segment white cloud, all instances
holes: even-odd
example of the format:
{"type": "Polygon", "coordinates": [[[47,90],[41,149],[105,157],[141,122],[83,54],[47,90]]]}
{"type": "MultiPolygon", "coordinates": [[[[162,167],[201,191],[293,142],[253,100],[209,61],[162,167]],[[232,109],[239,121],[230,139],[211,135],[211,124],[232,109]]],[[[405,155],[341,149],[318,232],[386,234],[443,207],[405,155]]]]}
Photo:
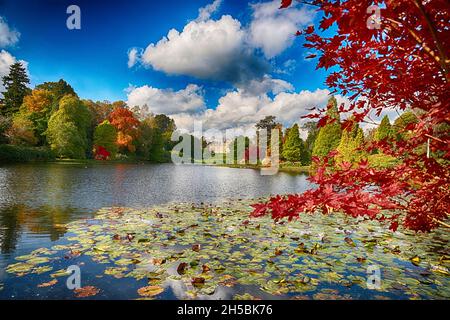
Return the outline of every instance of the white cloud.
{"type": "Polygon", "coordinates": [[[19,41],[20,33],[16,30],[10,28],[4,18],[0,16],[0,47],[5,47],[10,46],[15,44],[19,41]]]}
{"type": "Polygon", "coordinates": [[[186,25],[181,33],[174,29],[169,31],[168,35],[155,44],[150,44],[145,50],[141,59],[144,64],[152,67],[156,70],[162,71],[168,74],[186,75],[204,79],[221,80],[236,83],[242,83],[261,76],[267,71],[268,66],[264,61],[253,55],[253,50],[245,45],[246,33],[241,27],[241,22],[225,14],[220,20],[193,21],[186,25]]]}
{"type": "Polygon", "coordinates": [[[214,0],[214,2],[203,7],[199,9],[199,14],[197,19],[195,20],[200,21],[205,21],[210,19],[211,15],[217,12],[221,5],[223,0],[214,0]]]}
{"type": "Polygon", "coordinates": [[[172,115],[180,113],[196,113],[204,111],[206,108],[201,88],[195,84],[190,84],[184,89],[178,91],[174,91],[170,89],[160,89],[145,85],[145,86],[129,89],[127,104],[131,107],[136,106],[142,107],[146,104],[150,113],[172,115]]]}
{"type": "Polygon", "coordinates": [[[279,10],[280,1],[274,0],[271,2],[252,4],[253,16],[249,31],[250,42],[254,47],[261,48],[267,58],[272,58],[276,56],[292,45],[295,38],[296,31],[305,26],[313,22],[315,12],[305,7],[300,8],[294,7],[287,10],[279,10]]]}
{"type": "Polygon", "coordinates": [[[140,52],[141,50],[137,48],[131,48],[128,52],[128,64],[127,62],[128,68],[131,68],[138,63],[138,62],[140,58],[141,52],[140,52]]]}
{"type": "MultiPolygon", "coordinates": [[[[4,89],[3,83],[1,80],[3,77],[9,74],[9,70],[10,66],[18,61],[16,58],[7,51],[1,49],[0,54],[0,92],[3,92],[5,88],[4,89]]],[[[20,60],[20,61],[27,71],[28,75],[29,74],[28,69],[28,64],[26,61],[20,60]]]]}

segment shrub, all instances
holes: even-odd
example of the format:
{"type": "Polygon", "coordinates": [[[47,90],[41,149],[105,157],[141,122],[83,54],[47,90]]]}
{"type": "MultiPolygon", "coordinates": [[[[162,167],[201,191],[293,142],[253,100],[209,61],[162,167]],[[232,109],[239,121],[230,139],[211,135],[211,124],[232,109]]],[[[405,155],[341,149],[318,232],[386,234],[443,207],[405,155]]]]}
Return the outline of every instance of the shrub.
{"type": "Polygon", "coordinates": [[[43,161],[54,160],[56,155],[48,148],[44,147],[30,147],[10,145],[0,145],[0,163],[13,162],[43,161]]]}

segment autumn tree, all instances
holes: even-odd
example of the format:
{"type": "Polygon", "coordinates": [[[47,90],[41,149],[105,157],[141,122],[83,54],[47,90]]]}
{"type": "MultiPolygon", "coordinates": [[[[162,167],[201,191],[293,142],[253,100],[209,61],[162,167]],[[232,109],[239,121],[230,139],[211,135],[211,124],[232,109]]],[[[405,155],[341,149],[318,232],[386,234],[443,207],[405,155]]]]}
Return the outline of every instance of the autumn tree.
{"type": "MultiPolygon", "coordinates": [[[[439,226],[450,227],[446,222],[450,213],[450,134],[448,130],[438,131],[432,129],[449,123],[450,60],[448,54],[450,50],[450,30],[447,25],[450,18],[450,3],[445,0],[422,1],[416,0],[390,0],[382,2],[383,9],[378,21],[366,13],[374,1],[348,0],[310,0],[310,4],[315,5],[323,16],[317,32],[313,25],[296,34],[305,36],[307,50],[315,50],[318,61],[317,67],[332,70],[326,80],[328,86],[337,90],[343,95],[348,95],[351,102],[350,106],[339,108],[341,112],[351,113],[354,118],[343,121],[343,128],[350,128],[354,122],[364,121],[373,114],[378,115],[387,110],[413,110],[418,119],[403,128],[411,133],[408,140],[374,142],[363,147],[368,151],[376,148],[400,161],[393,166],[386,168],[372,168],[365,160],[354,166],[344,163],[337,167],[330,167],[327,156],[323,160],[315,159],[318,166],[317,172],[309,179],[318,186],[299,195],[278,196],[265,203],[254,205],[253,217],[269,214],[276,219],[286,218],[293,219],[302,214],[316,212],[328,213],[339,211],[355,217],[362,217],[388,223],[390,228],[395,231],[400,225],[416,231],[429,231],[439,226]],[[428,142],[441,157],[437,159],[416,151],[428,142]]],[[[319,126],[327,125],[328,117],[320,109],[308,118],[319,118],[319,126]]],[[[281,8],[288,11],[293,0],[283,0],[281,8]]]]}
{"type": "Polygon", "coordinates": [[[109,120],[112,125],[117,129],[117,143],[120,148],[129,152],[134,153],[136,149],[135,144],[134,146],[133,141],[137,138],[138,132],[139,121],[135,117],[133,113],[127,108],[123,102],[113,102],[114,109],[109,116],[109,120]]]}
{"type": "Polygon", "coordinates": [[[34,130],[34,124],[25,114],[21,113],[16,113],[12,119],[12,123],[10,127],[7,131],[6,134],[10,143],[15,145],[30,146],[35,146],[39,140],[36,136],[34,130]]]}
{"type": "Polygon", "coordinates": [[[42,145],[46,142],[45,132],[46,132],[48,126],[48,122],[53,110],[52,105],[53,101],[53,97],[51,92],[45,89],[34,89],[31,94],[24,97],[22,105],[19,110],[22,117],[29,119],[33,124],[33,130],[39,144],[42,145]]]}
{"type": "Polygon", "coordinates": [[[6,91],[3,93],[2,104],[1,114],[7,116],[11,116],[17,112],[18,112],[21,105],[25,96],[30,93],[31,90],[27,86],[30,82],[25,68],[21,62],[16,62],[10,66],[9,74],[3,77],[3,85],[6,91]]]}

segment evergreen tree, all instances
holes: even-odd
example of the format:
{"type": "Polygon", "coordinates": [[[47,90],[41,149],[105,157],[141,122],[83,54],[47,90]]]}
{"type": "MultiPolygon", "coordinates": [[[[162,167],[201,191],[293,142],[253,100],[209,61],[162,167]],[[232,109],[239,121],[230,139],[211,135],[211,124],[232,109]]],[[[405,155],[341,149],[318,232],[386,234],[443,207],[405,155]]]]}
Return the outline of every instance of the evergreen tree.
{"type": "Polygon", "coordinates": [[[337,106],[337,102],[335,98],[331,97],[328,102],[328,106],[327,115],[332,119],[336,119],[331,123],[329,123],[319,129],[319,132],[316,140],[314,144],[313,153],[312,151],[313,156],[323,157],[327,155],[330,151],[334,150],[338,147],[341,137],[342,131],[340,122],[340,118],[337,106]]]}
{"type": "Polygon", "coordinates": [[[304,164],[308,166],[311,162],[311,160],[315,142],[317,138],[319,131],[319,129],[316,122],[308,122],[304,124],[302,128],[308,132],[307,138],[305,142],[306,156],[306,160],[304,164]]]}
{"type": "Polygon", "coordinates": [[[337,163],[346,162],[354,163],[360,161],[364,156],[363,152],[357,149],[363,145],[364,141],[364,134],[362,130],[356,122],[350,131],[346,130],[343,131],[339,145],[337,148],[338,154],[335,158],[337,163]]]}
{"type": "Polygon", "coordinates": [[[295,125],[289,130],[288,129],[288,134],[286,138],[286,141],[283,148],[283,158],[288,161],[297,162],[302,162],[302,164],[306,164],[307,158],[306,151],[304,143],[299,135],[299,128],[297,124],[293,124],[295,125]]]}
{"type": "Polygon", "coordinates": [[[382,120],[379,126],[376,131],[375,136],[375,141],[380,141],[387,138],[391,137],[392,133],[392,127],[390,123],[389,119],[387,115],[385,115],[382,120]]]}
{"type": "Polygon", "coordinates": [[[19,111],[19,109],[22,104],[24,97],[30,93],[31,91],[27,86],[30,82],[25,68],[24,67],[21,62],[16,62],[10,66],[9,74],[3,77],[3,85],[6,91],[3,94],[1,114],[7,116],[11,116],[19,111]]]}
{"type": "Polygon", "coordinates": [[[94,146],[100,146],[104,148],[111,154],[111,158],[114,158],[118,150],[118,147],[116,143],[117,137],[117,131],[115,127],[107,120],[106,120],[100,124],[95,128],[94,135],[94,146]]]}

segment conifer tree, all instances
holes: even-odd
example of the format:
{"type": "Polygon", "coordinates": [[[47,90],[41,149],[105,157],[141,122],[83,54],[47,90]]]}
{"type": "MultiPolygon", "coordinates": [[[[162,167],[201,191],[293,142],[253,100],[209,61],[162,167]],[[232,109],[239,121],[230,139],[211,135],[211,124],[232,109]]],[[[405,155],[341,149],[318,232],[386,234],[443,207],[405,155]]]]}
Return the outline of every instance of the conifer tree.
{"type": "Polygon", "coordinates": [[[16,62],[10,66],[9,74],[3,77],[3,85],[6,91],[3,93],[3,97],[1,105],[0,113],[5,116],[11,116],[19,111],[19,109],[22,104],[24,97],[32,91],[27,87],[30,81],[25,68],[21,62],[16,62]]]}
{"type": "Polygon", "coordinates": [[[337,107],[337,102],[335,97],[331,97],[328,102],[328,109],[327,113],[328,117],[336,120],[331,123],[329,123],[324,126],[320,128],[317,138],[314,144],[313,152],[313,156],[323,157],[327,155],[330,151],[334,150],[338,147],[341,137],[342,132],[339,113],[337,107]]]}
{"type": "Polygon", "coordinates": [[[390,123],[389,119],[387,115],[385,115],[382,120],[378,128],[377,129],[374,137],[376,141],[380,141],[387,138],[391,137],[392,133],[392,127],[390,123]]]}
{"type": "Polygon", "coordinates": [[[305,165],[307,161],[307,153],[304,141],[300,137],[299,132],[299,128],[297,124],[294,124],[294,126],[288,130],[285,143],[283,147],[282,157],[288,161],[296,162],[300,162],[305,165]]]}

